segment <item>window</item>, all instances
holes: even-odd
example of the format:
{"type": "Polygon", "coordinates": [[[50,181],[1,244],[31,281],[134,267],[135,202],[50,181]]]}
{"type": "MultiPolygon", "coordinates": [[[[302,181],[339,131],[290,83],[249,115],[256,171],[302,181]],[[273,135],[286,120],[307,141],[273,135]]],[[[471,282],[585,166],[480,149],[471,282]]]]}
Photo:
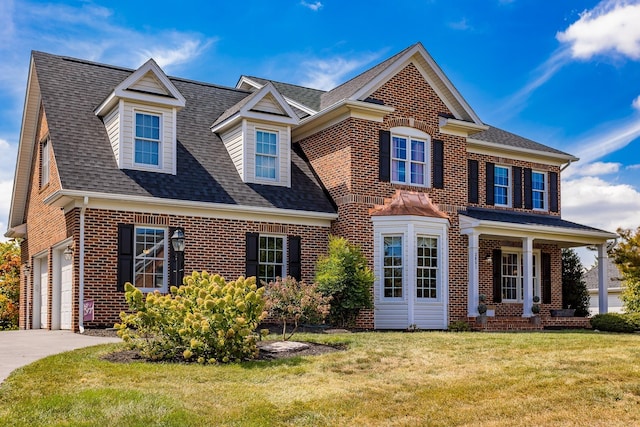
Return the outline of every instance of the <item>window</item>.
{"type": "Polygon", "coordinates": [[[402,294],[403,272],[403,259],[402,236],[384,236],[383,267],[384,280],[383,281],[383,293],[385,298],[400,298],[404,295],[402,294]]]}
{"type": "Polygon", "coordinates": [[[166,241],[166,230],[162,228],[144,227],[135,227],[135,249],[134,282],[136,287],[142,290],[161,290],[165,289],[167,272],[166,265],[166,256],[167,252],[166,241]]]}
{"type": "Polygon", "coordinates": [[[510,170],[508,167],[498,166],[496,165],[494,169],[494,201],[495,205],[502,206],[510,206],[510,170]]]}
{"type": "Polygon", "coordinates": [[[392,163],[391,170],[391,177],[393,182],[423,186],[426,185],[427,169],[427,141],[407,136],[392,135],[391,159],[392,163]]]}
{"type": "Polygon", "coordinates": [[[256,178],[260,178],[273,180],[277,179],[277,152],[278,136],[275,132],[259,131],[256,132],[256,165],[255,174],[256,178]]]}
{"type": "Polygon", "coordinates": [[[434,299],[438,297],[437,292],[438,256],[438,243],[437,238],[429,237],[417,236],[417,264],[416,279],[416,298],[430,298],[434,299]]]}
{"type": "Polygon", "coordinates": [[[41,169],[40,182],[41,186],[45,186],[49,182],[50,172],[50,153],[49,140],[47,139],[42,142],[41,147],[41,169]]]}
{"type": "MultiPolygon", "coordinates": [[[[523,264],[524,260],[521,252],[502,252],[502,298],[503,302],[522,302],[524,298],[524,287],[523,264]]],[[[533,296],[540,296],[540,286],[538,270],[538,253],[533,253],[533,296]]]]}
{"type": "Polygon", "coordinates": [[[160,116],[151,114],[141,113],[135,113],[135,163],[144,165],[159,166],[160,162],[159,150],[160,144],[160,116]]]}
{"type": "Polygon", "coordinates": [[[540,210],[547,210],[546,199],[546,173],[533,171],[532,174],[532,203],[533,209],[540,210]]]}
{"type": "Polygon", "coordinates": [[[258,279],[267,283],[275,281],[277,277],[284,277],[285,273],[285,248],[284,237],[276,236],[269,236],[261,235],[259,238],[259,250],[258,254],[259,258],[258,273],[258,279]]]}

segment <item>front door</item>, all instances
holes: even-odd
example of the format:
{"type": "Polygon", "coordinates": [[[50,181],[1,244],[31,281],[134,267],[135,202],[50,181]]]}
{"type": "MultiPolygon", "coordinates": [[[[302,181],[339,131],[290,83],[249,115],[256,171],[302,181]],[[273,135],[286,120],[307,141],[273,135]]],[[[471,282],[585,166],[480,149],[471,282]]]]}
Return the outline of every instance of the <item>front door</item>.
{"type": "Polygon", "coordinates": [[[72,261],[62,257],[61,262],[61,287],[60,310],[60,329],[66,330],[70,330],[72,325],[72,261]]]}

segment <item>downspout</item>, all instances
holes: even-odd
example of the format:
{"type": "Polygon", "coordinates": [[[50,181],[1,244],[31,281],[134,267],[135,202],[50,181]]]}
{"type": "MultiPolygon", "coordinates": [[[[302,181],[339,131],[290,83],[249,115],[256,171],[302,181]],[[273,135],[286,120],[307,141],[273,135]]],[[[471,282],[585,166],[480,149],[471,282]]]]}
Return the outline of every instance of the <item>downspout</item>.
{"type": "Polygon", "coordinates": [[[89,200],[88,196],[84,196],[83,205],[80,212],[80,225],[79,248],[79,317],[78,321],[80,334],[84,333],[83,316],[84,318],[84,275],[85,241],[85,213],[89,200]]]}
{"type": "Polygon", "coordinates": [[[567,164],[562,167],[561,166],[560,172],[562,172],[566,169],[572,164],[572,160],[568,160],[567,164]]]}

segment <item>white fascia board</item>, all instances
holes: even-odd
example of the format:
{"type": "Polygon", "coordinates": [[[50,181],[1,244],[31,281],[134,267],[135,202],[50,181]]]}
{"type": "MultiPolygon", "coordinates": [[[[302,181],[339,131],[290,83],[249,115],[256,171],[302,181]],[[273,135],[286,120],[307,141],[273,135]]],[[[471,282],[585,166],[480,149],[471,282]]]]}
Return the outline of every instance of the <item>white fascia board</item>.
{"type": "Polygon", "coordinates": [[[235,87],[240,90],[244,84],[245,84],[252,87],[256,89],[259,89],[263,87],[263,85],[251,79],[246,76],[241,76],[235,87]]]}
{"type": "Polygon", "coordinates": [[[29,69],[29,73],[25,96],[19,141],[18,150],[16,159],[10,208],[8,220],[8,224],[9,230],[21,224],[24,216],[30,181],[32,159],[35,143],[41,99],[41,95],[34,62],[31,56],[29,69]]]}
{"type": "Polygon", "coordinates": [[[11,239],[22,238],[26,238],[27,234],[27,225],[28,224],[24,223],[10,228],[5,232],[4,236],[11,239]]]}
{"type": "Polygon", "coordinates": [[[411,215],[376,215],[370,217],[374,226],[397,225],[406,227],[406,224],[412,223],[412,224],[421,226],[425,224],[433,225],[444,226],[448,229],[450,225],[449,219],[411,215]]]}
{"type": "Polygon", "coordinates": [[[458,136],[467,137],[470,135],[481,132],[490,128],[487,125],[474,123],[451,118],[439,117],[439,129],[440,133],[448,134],[458,136]]]}
{"type": "Polygon", "coordinates": [[[298,124],[298,119],[294,117],[281,116],[276,114],[272,114],[252,111],[248,111],[247,113],[242,115],[242,118],[256,120],[271,123],[285,124],[289,125],[294,126],[298,124]]]}
{"type": "Polygon", "coordinates": [[[250,110],[259,102],[265,97],[269,94],[273,96],[285,113],[288,116],[297,123],[298,121],[297,114],[293,111],[291,107],[285,99],[279,92],[271,82],[269,82],[261,88],[249,102],[242,107],[240,111],[243,116],[251,112],[250,110]]]}
{"type": "Polygon", "coordinates": [[[262,222],[273,222],[285,224],[291,224],[330,227],[332,221],[338,217],[336,213],[311,212],[306,211],[212,203],[168,199],[81,191],[77,190],[60,190],[47,197],[44,202],[50,205],[63,208],[67,211],[76,207],[82,207],[84,198],[87,197],[89,201],[87,208],[173,215],[195,216],[212,218],[233,219],[262,222]]]}
{"type": "Polygon", "coordinates": [[[292,141],[298,141],[351,117],[382,123],[385,116],[396,110],[392,107],[361,101],[343,100],[328,107],[315,115],[303,119],[298,126],[293,129],[292,134],[292,141]]]}
{"type": "Polygon", "coordinates": [[[501,144],[478,140],[471,138],[467,138],[467,152],[482,155],[499,156],[511,158],[516,160],[531,161],[538,161],[542,163],[546,163],[557,166],[560,166],[568,162],[570,163],[580,160],[576,157],[568,154],[562,154],[524,148],[518,147],[508,146],[501,144]]]}
{"type": "Polygon", "coordinates": [[[283,95],[283,96],[285,100],[288,104],[301,110],[305,112],[310,115],[313,115],[317,113],[317,111],[312,109],[307,106],[302,104],[283,95]]]}
{"type": "Polygon", "coordinates": [[[532,237],[539,240],[548,240],[567,243],[578,243],[586,245],[593,244],[600,244],[604,243],[608,240],[615,239],[618,235],[604,231],[580,230],[564,227],[543,226],[539,225],[518,224],[503,222],[480,220],[468,217],[461,214],[459,217],[461,234],[465,235],[469,235],[473,233],[484,235],[518,238],[532,237]]]}

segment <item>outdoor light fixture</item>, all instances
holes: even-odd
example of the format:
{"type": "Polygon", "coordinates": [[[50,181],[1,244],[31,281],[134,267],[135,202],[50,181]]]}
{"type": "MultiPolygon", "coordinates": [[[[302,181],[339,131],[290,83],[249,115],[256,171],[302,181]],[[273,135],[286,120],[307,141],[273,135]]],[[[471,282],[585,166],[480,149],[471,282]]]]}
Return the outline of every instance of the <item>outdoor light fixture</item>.
{"type": "Polygon", "coordinates": [[[73,256],[73,249],[71,245],[67,245],[67,246],[63,253],[65,260],[71,260],[73,256]]]}
{"type": "Polygon", "coordinates": [[[171,241],[172,245],[175,255],[175,286],[181,286],[183,278],[184,270],[184,260],[185,238],[184,232],[181,228],[177,228],[171,237],[171,241]]]}
{"type": "Polygon", "coordinates": [[[485,263],[490,264],[492,263],[492,258],[491,253],[487,253],[484,259],[485,263]]]}

